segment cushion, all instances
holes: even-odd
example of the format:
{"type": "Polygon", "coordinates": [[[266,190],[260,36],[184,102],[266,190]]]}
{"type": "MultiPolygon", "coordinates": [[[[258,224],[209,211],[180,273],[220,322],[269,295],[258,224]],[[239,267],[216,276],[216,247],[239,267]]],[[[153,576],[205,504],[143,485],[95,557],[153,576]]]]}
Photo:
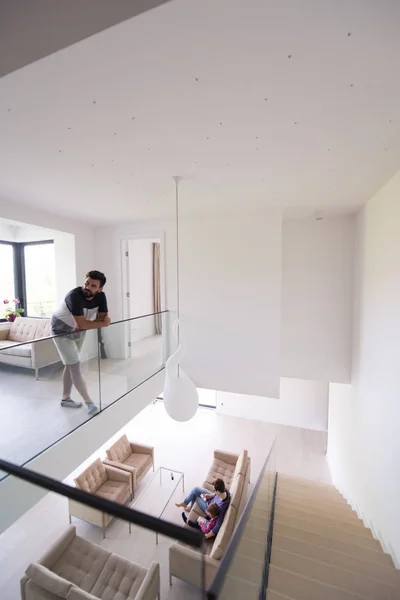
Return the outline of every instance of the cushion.
{"type": "Polygon", "coordinates": [[[235,509],[238,510],[240,505],[243,493],[244,480],[244,476],[238,473],[235,477],[230,488],[231,498],[230,505],[234,506],[235,509]]]}
{"type": "Polygon", "coordinates": [[[26,575],[32,579],[34,583],[49,592],[62,598],[66,598],[69,591],[72,586],[71,582],[67,580],[43,566],[37,563],[32,563],[25,571],[26,575]]]}
{"type": "Polygon", "coordinates": [[[87,492],[91,493],[95,493],[107,480],[107,474],[104,466],[100,459],[95,460],[79,477],[74,480],[77,487],[87,492]]]}
{"type": "Polygon", "coordinates": [[[108,480],[96,490],[96,495],[100,496],[108,500],[117,502],[124,503],[126,498],[130,495],[130,488],[129,484],[119,481],[112,480],[108,480]]]}
{"type": "Polygon", "coordinates": [[[214,458],[210,469],[208,473],[205,481],[207,484],[212,486],[213,482],[218,478],[222,478],[227,488],[229,488],[232,481],[233,474],[235,470],[235,466],[227,463],[217,458],[214,458]]]}
{"type": "Polygon", "coordinates": [[[16,345],[19,343],[12,341],[7,340],[3,341],[0,341],[0,347],[2,355],[7,355],[25,357],[30,358],[32,351],[32,347],[30,343],[22,345],[16,345]]]}
{"type": "Polygon", "coordinates": [[[0,328],[0,340],[7,340],[9,331],[9,328],[0,328]]]}
{"type": "Polygon", "coordinates": [[[123,600],[135,598],[136,595],[146,575],[147,571],[145,568],[133,563],[114,554],[112,554],[105,565],[98,579],[90,593],[104,600],[123,600]]]}
{"type": "Polygon", "coordinates": [[[58,575],[71,582],[86,591],[91,592],[93,586],[97,580],[109,557],[111,554],[99,546],[88,541],[78,536],[76,536],[59,559],[54,565],[52,570],[58,575]]]}
{"type": "Polygon", "coordinates": [[[210,556],[212,558],[218,560],[221,558],[227,546],[233,532],[236,520],[237,512],[235,507],[231,503],[225,515],[224,520],[220,529],[215,539],[210,556]]]}
{"type": "Polygon", "coordinates": [[[248,455],[247,450],[243,450],[240,454],[238,458],[234,472],[234,476],[240,473],[244,476],[247,468],[248,460],[248,455]]]}
{"type": "Polygon", "coordinates": [[[35,339],[40,339],[42,338],[51,336],[51,328],[50,319],[38,319],[37,329],[36,330],[35,339]]]}
{"type": "Polygon", "coordinates": [[[87,592],[75,586],[73,586],[69,592],[66,600],[97,600],[99,599],[88,592],[87,592]]]}
{"type": "Polygon", "coordinates": [[[128,456],[124,462],[124,464],[128,465],[136,469],[136,476],[137,480],[141,478],[152,464],[152,459],[151,455],[147,454],[132,453],[128,456]]]}
{"type": "Polygon", "coordinates": [[[8,339],[17,342],[21,342],[32,341],[36,336],[36,330],[38,325],[39,319],[37,319],[26,317],[20,317],[15,319],[11,326],[9,334],[8,339]]]}
{"type": "Polygon", "coordinates": [[[125,434],[106,451],[107,457],[111,460],[118,462],[124,462],[132,452],[131,446],[125,434]]]}

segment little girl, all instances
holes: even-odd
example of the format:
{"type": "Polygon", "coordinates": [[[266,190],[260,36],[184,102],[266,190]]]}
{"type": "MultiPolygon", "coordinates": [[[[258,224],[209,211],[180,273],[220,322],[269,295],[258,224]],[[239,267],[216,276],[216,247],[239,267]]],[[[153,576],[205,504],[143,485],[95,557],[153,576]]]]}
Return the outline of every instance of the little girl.
{"type": "Polygon", "coordinates": [[[184,512],[182,516],[185,522],[186,522],[192,527],[199,528],[205,535],[209,533],[215,526],[220,512],[219,506],[215,503],[210,503],[206,509],[205,514],[210,518],[198,517],[196,521],[188,520],[184,512]]]}

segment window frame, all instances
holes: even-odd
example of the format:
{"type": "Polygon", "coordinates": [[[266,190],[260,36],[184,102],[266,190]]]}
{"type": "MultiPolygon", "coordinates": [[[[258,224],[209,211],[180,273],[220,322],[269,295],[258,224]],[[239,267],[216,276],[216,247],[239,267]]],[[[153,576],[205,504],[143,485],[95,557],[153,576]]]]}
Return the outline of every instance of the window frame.
{"type": "MultiPolygon", "coordinates": [[[[41,240],[28,242],[16,242],[0,240],[0,244],[9,245],[13,247],[14,255],[13,259],[14,261],[14,298],[20,298],[20,307],[24,309],[23,317],[24,316],[28,317],[27,306],[26,276],[25,263],[25,248],[26,246],[54,244],[54,239],[41,240]]],[[[37,318],[46,318],[44,317],[34,317],[37,318]]]]}

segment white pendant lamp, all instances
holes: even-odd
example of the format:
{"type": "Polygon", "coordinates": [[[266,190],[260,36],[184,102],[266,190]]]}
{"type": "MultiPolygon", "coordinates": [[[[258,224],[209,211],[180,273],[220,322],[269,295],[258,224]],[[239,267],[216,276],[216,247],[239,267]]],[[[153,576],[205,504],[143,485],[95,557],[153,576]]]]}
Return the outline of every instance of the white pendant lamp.
{"type": "Polygon", "coordinates": [[[168,415],[175,420],[182,422],[187,421],[194,417],[197,411],[199,401],[197,388],[182,369],[180,363],[185,353],[183,341],[180,335],[179,323],[180,311],[179,246],[179,184],[182,178],[178,176],[174,176],[176,201],[176,253],[177,275],[177,318],[173,326],[173,332],[178,344],[178,348],[169,358],[166,363],[166,374],[163,395],[164,406],[168,415]]]}

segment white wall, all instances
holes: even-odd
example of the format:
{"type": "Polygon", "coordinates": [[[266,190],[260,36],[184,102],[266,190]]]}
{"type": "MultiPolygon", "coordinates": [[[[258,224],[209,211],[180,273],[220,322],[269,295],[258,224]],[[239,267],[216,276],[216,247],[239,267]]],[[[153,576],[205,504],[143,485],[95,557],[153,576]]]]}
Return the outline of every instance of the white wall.
{"type": "Polygon", "coordinates": [[[357,219],[356,286],[354,320],[354,338],[353,377],[351,386],[332,385],[330,391],[328,458],[334,482],[354,504],[383,540],[387,550],[395,552],[400,567],[400,521],[399,517],[400,487],[400,437],[399,433],[400,415],[400,273],[400,170],[366,205],[357,219]]]}
{"type": "MultiPolygon", "coordinates": [[[[94,247],[94,230],[86,224],[25,205],[14,202],[9,202],[5,197],[0,197],[0,217],[28,225],[43,227],[60,232],[69,233],[75,235],[75,281],[74,286],[81,284],[84,280],[86,272],[91,269],[99,269],[95,260],[94,247]]],[[[59,290],[65,288],[64,295],[70,288],[70,282],[71,272],[69,269],[66,275],[68,283],[63,284],[59,281],[59,290]]],[[[72,246],[63,249],[68,253],[72,251],[72,246]]]]}
{"type": "Polygon", "coordinates": [[[217,392],[217,409],[220,413],[243,418],[252,419],[313,430],[326,431],[328,424],[328,384],[323,382],[299,380],[282,378],[280,384],[280,401],[270,398],[221,392],[217,392]]]}
{"type": "MultiPolygon", "coordinates": [[[[188,347],[184,367],[198,387],[277,397],[279,392],[280,356],[281,263],[281,217],[278,212],[270,211],[252,214],[245,210],[239,214],[224,215],[216,212],[203,216],[182,215],[180,231],[181,315],[181,332],[188,347]]],[[[112,319],[122,315],[121,240],[144,232],[157,238],[156,232],[166,232],[166,295],[168,308],[174,310],[176,306],[176,292],[175,231],[174,222],[165,220],[127,224],[115,227],[103,227],[96,230],[96,254],[99,266],[109,278],[107,291],[112,319]]]]}
{"type": "Polygon", "coordinates": [[[353,288],[353,263],[355,228],[355,219],[351,216],[338,218],[285,220],[283,224],[282,271],[282,376],[312,380],[339,382],[350,382],[351,359],[351,335],[353,288]]]}

